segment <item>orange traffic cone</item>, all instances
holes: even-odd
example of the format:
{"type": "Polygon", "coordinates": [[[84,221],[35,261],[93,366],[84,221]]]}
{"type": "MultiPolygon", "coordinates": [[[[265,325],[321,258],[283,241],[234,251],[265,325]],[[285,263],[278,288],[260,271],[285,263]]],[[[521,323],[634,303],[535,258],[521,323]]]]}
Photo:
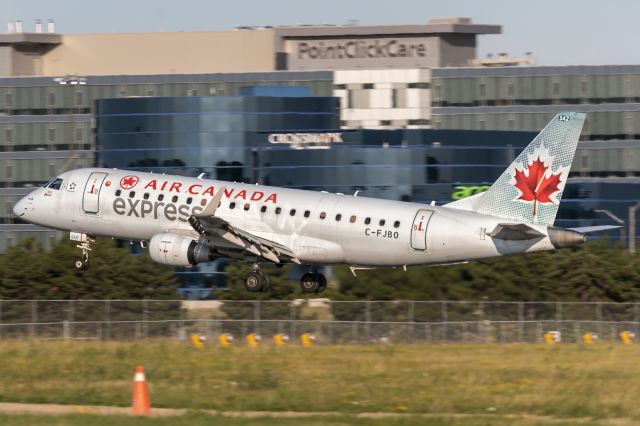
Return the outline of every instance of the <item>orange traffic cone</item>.
{"type": "Polygon", "coordinates": [[[133,390],[132,407],[133,415],[148,415],[151,411],[151,406],[148,389],[143,366],[136,366],[135,370],[134,379],[133,390]]]}

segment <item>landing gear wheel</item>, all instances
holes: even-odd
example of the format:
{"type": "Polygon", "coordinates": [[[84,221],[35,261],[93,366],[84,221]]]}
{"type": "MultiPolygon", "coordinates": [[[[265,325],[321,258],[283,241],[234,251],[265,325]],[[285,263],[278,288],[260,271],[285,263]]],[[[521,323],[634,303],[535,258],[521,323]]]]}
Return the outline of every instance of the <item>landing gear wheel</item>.
{"type": "Polygon", "coordinates": [[[261,292],[265,292],[269,290],[270,289],[271,283],[268,275],[263,275],[262,273],[261,275],[263,279],[263,286],[261,290],[261,292]]]}
{"type": "Polygon", "coordinates": [[[305,273],[300,280],[300,285],[302,293],[317,293],[320,286],[320,281],[317,275],[319,274],[311,273],[305,273]]]}
{"type": "Polygon", "coordinates": [[[81,270],[87,270],[89,266],[89,259],[88,254],[83,254],[82,259],[76,260],[75,265],[76,269],[81,270]]]}
{"type": "Polygon", "coordinates": [[[266,280],[264,276],[259,272],[249,272],[245,277],[244,282],[246,290],[252,292],[258,292],[262,291],[265,286],[266,280]]]}
{"type": "Polygon", "coordinates": [[[324,275],[319,273],[315,274],[318,276],[320,283],[318,288],[317,293],[321,293],[326,289],[327,285],[327,281],[324,275]]]}

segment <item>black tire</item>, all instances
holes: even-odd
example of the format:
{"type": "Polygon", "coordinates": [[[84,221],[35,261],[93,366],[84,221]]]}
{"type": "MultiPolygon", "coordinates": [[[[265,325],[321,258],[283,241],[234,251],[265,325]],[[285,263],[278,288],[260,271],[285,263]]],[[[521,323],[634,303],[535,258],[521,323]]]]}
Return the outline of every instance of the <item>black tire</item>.
{"type": "Polygon", "coordinates": [[[269,290],[271,285],[270,279],[269,279],[268,275],[261,274],[261,275],[263,279],[263,286],[261,290],[261,292],[265,292],[269,290]]]}
{"type": "Polygon", "coordinates": [[[258,272],[250,272],[245,276],[244,283],[246,290],[250,292],[261,292],[265,282],[263,275],[258,272]]]}
{"type": "Polygon", "coordinates": [[[319,284],[318,288],[317,293],[321,293],[325,290],[327,286],[327,282],[326,278],[323,274],[319,273],[316,274],[318,278],[319,284]]]}
{"type": "Polygon", "coordinates": [[[317,276],[317,274],[311,273],[305,273],[300,280],[300,285],[302,293],[316,293],[320,285],[320,281],[317,276]]]}

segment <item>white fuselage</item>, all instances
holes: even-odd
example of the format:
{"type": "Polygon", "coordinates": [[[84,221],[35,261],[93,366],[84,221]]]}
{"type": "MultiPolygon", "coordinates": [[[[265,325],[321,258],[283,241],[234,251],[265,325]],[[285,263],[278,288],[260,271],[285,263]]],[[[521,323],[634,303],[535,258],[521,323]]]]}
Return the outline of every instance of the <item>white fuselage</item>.
{"type": "Polygon", "coordinates": [[[554,249],[547,235],[547,226],[530,224],[546,236],[535,240],[507,241],[485,235],[499,224],[513,221],[452,208],[326,193],[121,170],[93,168],[74,170],[61,174],[62,183],[59,189],[38,188],[15,205],[14,211],[25,221],[47,227],[98,236],[106,236],[129,240],[149,241],[153,235],[164,232],[190,233],[194,231],[187,220],[191,214],[199,214],[218,191],[225,190],[224,195],[215,215],[250,234],[275,242],[290,249],[302,264],[344,264],[375,267],[451,263],[495,256],[554,249]]]}

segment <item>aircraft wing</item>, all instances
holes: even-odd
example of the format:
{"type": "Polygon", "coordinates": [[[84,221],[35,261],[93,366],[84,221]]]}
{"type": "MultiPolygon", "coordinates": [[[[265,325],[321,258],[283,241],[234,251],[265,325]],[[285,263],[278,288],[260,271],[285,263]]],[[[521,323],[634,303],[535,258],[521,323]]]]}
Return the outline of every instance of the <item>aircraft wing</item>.
{"type": "Polygon", "coordinates": [[[222,187],[202,212],[191,216],[188,221],[192,228],[199,234],[206,237],[208,244],[224,255],[232,258],[245,257],[246,255],[260,257],[275,263],[291,262],[300,263],[290,248],[265,238],[254,235],[230,223],[224,219],[214,216],[220,202],[224,189],[222,187]]]}

